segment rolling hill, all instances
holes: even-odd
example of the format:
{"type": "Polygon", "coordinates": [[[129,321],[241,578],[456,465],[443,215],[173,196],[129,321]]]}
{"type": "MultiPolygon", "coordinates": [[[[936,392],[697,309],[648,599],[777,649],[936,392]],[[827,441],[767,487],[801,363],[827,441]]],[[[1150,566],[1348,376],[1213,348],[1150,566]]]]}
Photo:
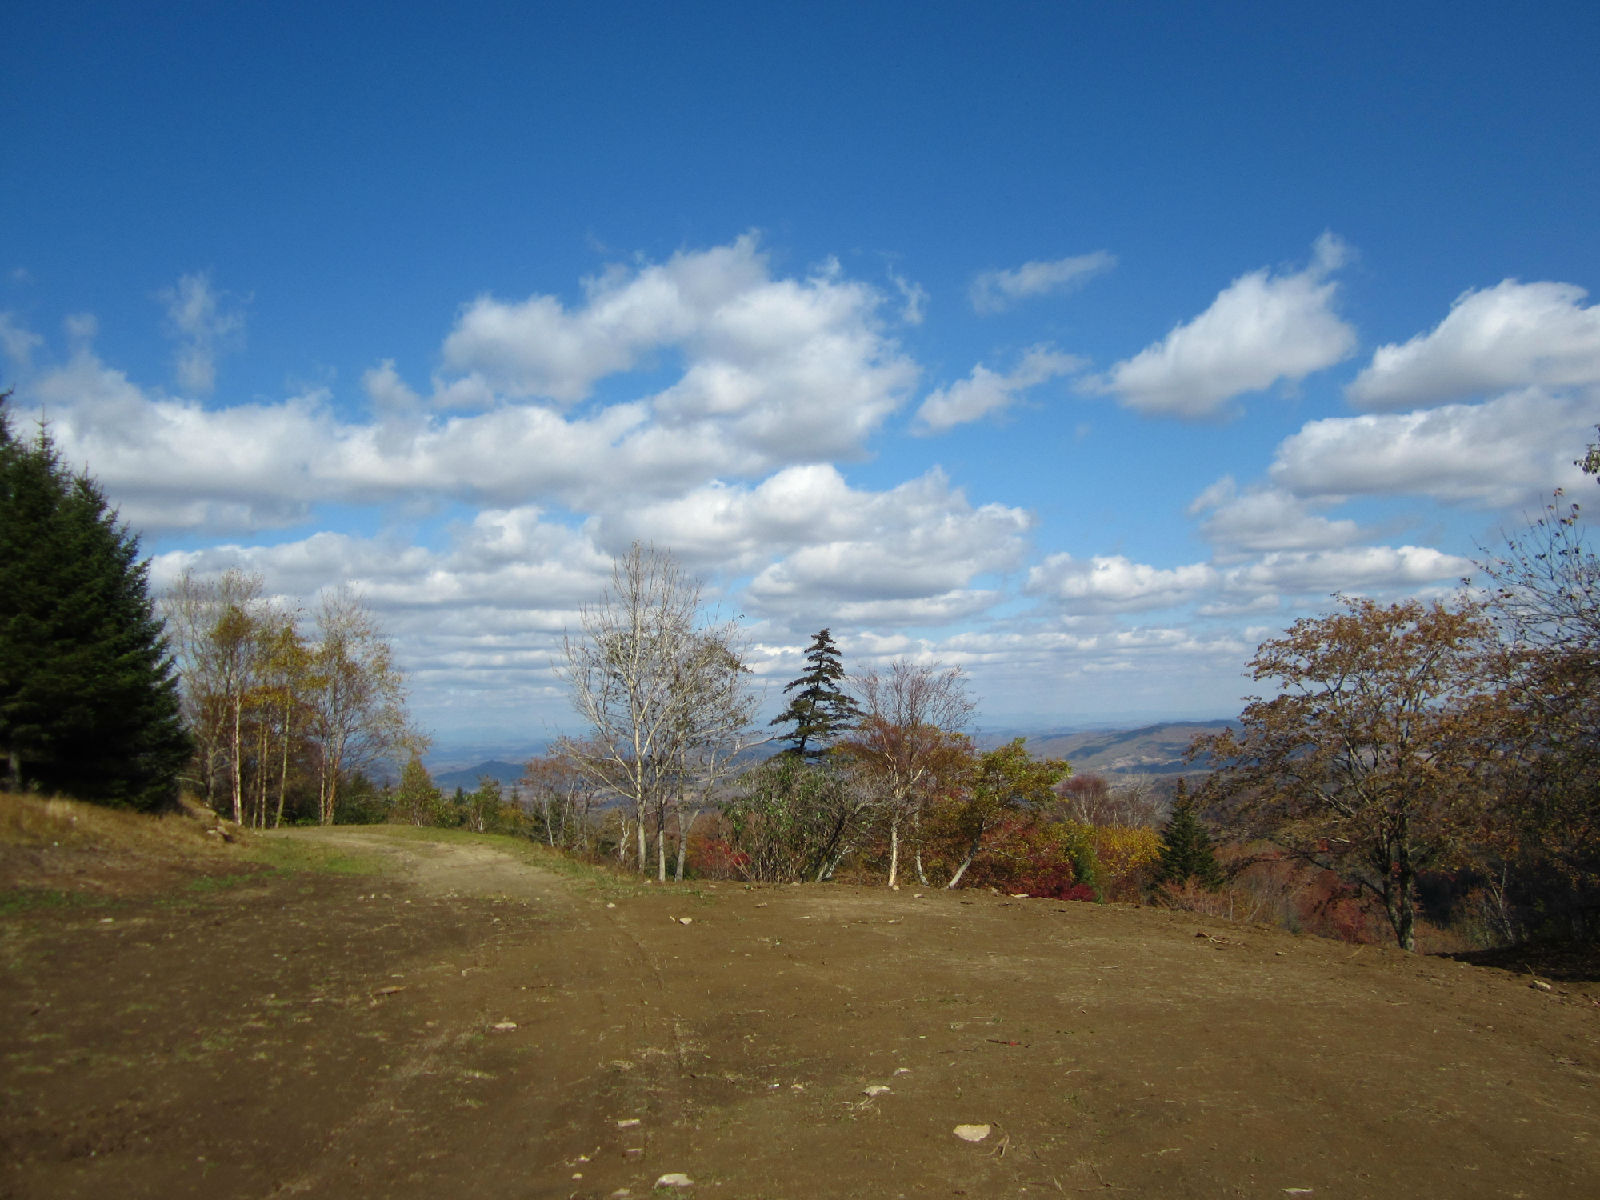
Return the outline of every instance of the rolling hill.
{"type": "Polygon", "coordinates": [[[1072,764],[1075,773],[1171,774],[1208,770],[1208,761],[1186,762],[1185,755],[1190,744],[1196,736],[1218,733],[1235,725],[1228,720],[1159,723],[1130,730],[1093,730],[1029,736],[1028,748],[1035,756],[1065,758],[1072,764]]]}

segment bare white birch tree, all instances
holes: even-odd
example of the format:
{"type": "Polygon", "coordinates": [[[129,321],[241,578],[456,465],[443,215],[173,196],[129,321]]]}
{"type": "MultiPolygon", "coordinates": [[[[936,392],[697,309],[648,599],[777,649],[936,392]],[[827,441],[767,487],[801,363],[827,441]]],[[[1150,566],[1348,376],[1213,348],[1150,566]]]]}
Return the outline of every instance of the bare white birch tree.
{"type": "Polygon", "coordinates": [[[682,817],[684,798],[708,796],[743,742],[753,709],[732,623],[701,626],[700,585],[665,551],[636,542],[613,566],[611,583],[599,599],[580,611],[581,636],[564,639],[565,663],[561,672],[571,688],[573,707],[591,729],[586,740],[565,742],[562,748],[589,776],[631,808],[640,872],[647,872],[653,831],[657,880],[667,878],[666,832],[669,814],[679,816],[680,852],[693,818],[682,817]]]}

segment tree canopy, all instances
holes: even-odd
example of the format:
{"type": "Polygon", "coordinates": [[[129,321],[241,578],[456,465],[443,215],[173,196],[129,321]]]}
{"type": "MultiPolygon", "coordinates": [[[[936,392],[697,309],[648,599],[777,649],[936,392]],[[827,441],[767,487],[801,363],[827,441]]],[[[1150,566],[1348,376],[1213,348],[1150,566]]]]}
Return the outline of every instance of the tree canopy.
{"type": "MultiPolygon", "coordinates": [[[[1544,935],[1600,935],[1600,560],[1588,540],[1578,504],[1565,504],[1559,492],[1543,513],[1478,564],[1489,585],[1488,609],[1496,623],[1500,650],[1488,667],[1505,700],[1502,742],[1510,751],[1499,784],[1500,811],[1486,833],[1483,855],[1489,874],[1505,881],[1502,897],[1544,935]]],[[[1590,474],[1600,474],[1600,445],[1591,445],[1577,464],[1590,474]]]]}
{"type": "Polygon", "coordinates": [[[862,714],[855,702],[844,689],[845,674],[840,653],[828,629],[824,628],[815,635],[805,654],[806,671],[784,687],[785,694],[793,693],[785,710],[770,722],[771,726],[792,725],[792,730],[780,739],[789,743],[788,752],[813,758],[820,757],[834,740],[853,727],[862,714]]]}
{"type": "Polygon", "coordinates": [[[176,798],[178,774],[191,748],[182,723],[172,663],[148,590],[147,564],[140,560],[138,539],[119,520],[95,482],[85,473],[74,473],[64,465],[45,428],[27,442],[14,436],[0,396],[0,727],[8,785],[69,794],[79,799],[144,810],[159,808],[176,798]]]}
{"type": "Polygon", "coordinates": [[[847,739],[840,743],[841,753],[861,770],[886,817],[890,846],[887,886],[897,887],[902,836],[910,832],[919,880],[926,882],[921,856],[921,817],[936,794],[956,781],[970,766],[973,748],[964,731],[976,708],[960,667],[946,668],[897,658],[885,672],[870,671],[852,680],[864,714],[847,739]]]}
{"type": "Polygon", "coordinates": [[[1179,779],[1170,817],[1160,832],[1161,846],[1156,882],[1183,885],[1191,880],[1205,888],[1214,890],[1222,885],[1223,878],[1209,835],[1199,818],[1196,799],[1188,793],[1186,782],[1179,779]]]}
{"type": "Polygon", "coordinates": [[[1212,754],[1220,766],[1207,789],[1240,819],[1241,829],[1268,836],[1303,860],[1333,871],[1380,902],[1399,945],[1414,950],[1418,875],[1426,866],[1447,866],[1475,827],[1490,781],[1496,725],[1490,711],[1496,699],[1481,671],[1481,653],[1489,626],[1478,608],[1409,601],[1386,606],[1367,599],[1345,599],[1341,611],[1295,622],[1284,636],[1261,643],[1250,666],[1253,679],[1274,681],[1280,694],[1248,703],[1238,730],[1199,740],[1195,749],[1212,754]]]}

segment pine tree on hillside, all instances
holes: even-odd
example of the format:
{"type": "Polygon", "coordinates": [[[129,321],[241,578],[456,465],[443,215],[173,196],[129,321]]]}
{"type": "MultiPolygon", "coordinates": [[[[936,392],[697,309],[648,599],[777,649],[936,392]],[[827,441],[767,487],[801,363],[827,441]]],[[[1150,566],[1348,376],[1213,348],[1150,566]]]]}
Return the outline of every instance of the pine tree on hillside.
{"type": "Polygon", "coordinates": [[[1179,779],[1171,816],[1161,831],[1161,848],[1157,882],[1183,884],[1192,879],[1207,889],[1215,890],[1221,886],[1223,878],[1207,832],[1198,818],[1195,799],[1188,794],[1184,781],[1179,779]]]}
{"type": "Polygon", "coordinates": [[[138,538],[121,525],[92,478],[68,471],[44,429],[30,442],[14,436],[0,395],[0,757],[6,786],[67,794],[85,800],[150,811],[176,799],[177,775],[191,748],[181,720],[172,665],[147,586],[147,566],[138,559],[138,538]]]}
{"type": "Polygon", "coordinates": [[[785,686],[785,693],[794,692],[785,711],[771,721],[771,725],[793,724],[793,730],[779,739],[790,743],[785,752],[815,758],[820,756],[835,737],[852,727],[862,714],[841,685],[845,676],[839,651],[826,628],[816,634],[805,655],[808,671],[785,686]]]}

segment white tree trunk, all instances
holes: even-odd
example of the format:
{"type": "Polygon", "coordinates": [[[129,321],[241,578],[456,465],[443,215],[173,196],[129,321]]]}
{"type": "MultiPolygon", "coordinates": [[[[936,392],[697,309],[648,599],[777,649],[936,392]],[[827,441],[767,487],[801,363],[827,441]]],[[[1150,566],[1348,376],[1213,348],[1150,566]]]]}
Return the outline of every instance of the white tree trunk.
{"type": "Polygon", "coordinates": [[[897,888],[897,878],[899,855],[899,821],[897,817],[891,820],[890,827],[891,856],[887,886],[892,889],[897,888]]]}

